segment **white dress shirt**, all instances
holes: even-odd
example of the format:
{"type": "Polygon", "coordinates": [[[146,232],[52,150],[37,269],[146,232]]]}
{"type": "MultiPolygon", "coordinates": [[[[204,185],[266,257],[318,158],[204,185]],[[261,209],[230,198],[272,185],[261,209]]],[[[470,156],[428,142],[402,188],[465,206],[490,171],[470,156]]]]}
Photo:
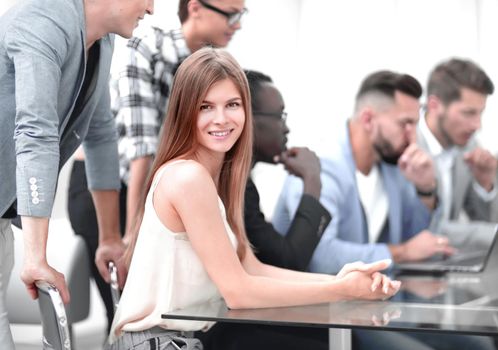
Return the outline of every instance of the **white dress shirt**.
{"type": "Polygon", "coordinates": [[[374,166],[368,175],[365,175],[356,169],[356,179],[361,202],[363,206],[368,226],[369,239],[369,243],[376,243],[384,227],[387,218],[389,205],[388,200],[378,166],[374,166]]]}
{"type": "MultiPolygon", "coordinates": [[[[435,164],[440,175],[440,181],[442,182],[437,185],[441,187],[441,198],[439,198],[442,208],[442,220],[448,220],[451,214],[452,202],[452,185],[453,181],[452,170],[456,157],[460,151],[458,147],[454,146],[444,149],[429,128],[425,119],[425,116],[422,115],[419,122],[420,130],[427,143],[429,152],[435,162],[435,164]]],[[[479,185],[477,181],[473,181],[473,188],[484,201],[492,201],[496,195],[496,189],[494,189],[490,192],[486,191],[483,187],[479,185]]]]}

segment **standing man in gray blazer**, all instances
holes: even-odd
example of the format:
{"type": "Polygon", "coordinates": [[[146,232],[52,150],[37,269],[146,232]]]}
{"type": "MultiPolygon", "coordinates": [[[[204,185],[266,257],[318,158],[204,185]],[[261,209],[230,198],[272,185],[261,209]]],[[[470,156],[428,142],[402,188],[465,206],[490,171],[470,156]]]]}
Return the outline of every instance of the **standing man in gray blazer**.
{"type": "Polygon", "coordinates": [[[118,262],[124,250],[118,227],[118,201],[119,179],[115,124],[110,112],[108,83],[113,44],[112,32],[129,38],[139,20],[153,11],[153,0],[26,0],[17,4],[0,18],[0,160],[0,342],[2,349],[14,349],[5,307],[5,293],[13,264],[13,238],[10,219],[17,215],[21,216],[25,248],[25,255],[21,276],[31,296],[37,298],[36,281],[44,280],[59,288],[64,303],[69,301],[69,295],[63,275],[47,264],[45,248],[59,170],[82,141],[88,156],[87,173],[99,219],[100,245],[96,260],[103,277],[108,279],[106,264],[111,260],[118,262]]]}
{"type": "Polygon", "coordinates": [[[429,153],[435,161],[438,181],[439,215],[435,216],[434,228],[437,228],[442,220],[458,220],[463,211],[470,220],[497,221],[498,199],[496,185],[497,161],[490,152],[480,147],[475,139],[475,132],[481,128],[481,117],[486,105],[487,96],[493,93],[494,85],[486,73],[476,64],[468,60],[451,59],[437,65],[429,76],[427,91],[427,107],[425,117],[420,118],[417,135],[419,145],[429,153]]]}

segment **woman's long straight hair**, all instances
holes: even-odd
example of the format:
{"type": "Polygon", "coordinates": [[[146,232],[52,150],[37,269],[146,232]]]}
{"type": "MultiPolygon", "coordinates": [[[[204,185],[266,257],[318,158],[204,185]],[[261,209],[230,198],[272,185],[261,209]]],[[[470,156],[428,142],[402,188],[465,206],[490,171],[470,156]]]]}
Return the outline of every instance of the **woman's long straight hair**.
{"type": "Polygon", "coordinates": [[[218,193],[226,208],[227,220],[238,241],[237,253],[240,259],[244,259],[245,249],[248,244],[244,226],[243,215],[245,186],[250,169],[252,153],[253,127],[249,88],[246,77],[242,69],[233,57],[225,51],[218,49],[207,47],[199,50],[188,57],[178,68],[173,83],[165,120],[156,155],[147,180],[141,199],[140,211],[137,215],[131,231],[132,235],[126,256],[128,264],[131,260],[131,256],[135,245],[143,215],[146,197],[150,189],[155,174],[162,165],[171,160],[193,155],[198,147],[196,135],[196,125],[201,105],[213,83],[229,78],[235,85],[240,93],[245,114],[245,121],[243,130],[239,138],[230,150],[226,153],[219,180],[218,193]]]}

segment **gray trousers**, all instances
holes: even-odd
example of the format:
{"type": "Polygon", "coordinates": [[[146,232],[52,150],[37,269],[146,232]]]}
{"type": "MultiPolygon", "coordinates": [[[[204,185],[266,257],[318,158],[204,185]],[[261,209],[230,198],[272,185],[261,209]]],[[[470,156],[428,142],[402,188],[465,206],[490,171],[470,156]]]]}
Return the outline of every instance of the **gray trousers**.
{"type": "Polygon", "coordinates": [[[107,347],[106,350],[187,350],[202,350],[203,348],[202,344],[198,339],[183,336],[181,331],[169,331],[159,327],[155,327],[148,330],[137,332],[125,332],[112,344],[107,347]]]}
{"type": "Polygon", "coordinates": [[[14,242],[10,219],[0,219],[0,345],[1,349],[10,350],[15,349],[10,329],[9,322],[7,315],[6,304],[6,294],[9,280],[14,264],[14,242]]]}

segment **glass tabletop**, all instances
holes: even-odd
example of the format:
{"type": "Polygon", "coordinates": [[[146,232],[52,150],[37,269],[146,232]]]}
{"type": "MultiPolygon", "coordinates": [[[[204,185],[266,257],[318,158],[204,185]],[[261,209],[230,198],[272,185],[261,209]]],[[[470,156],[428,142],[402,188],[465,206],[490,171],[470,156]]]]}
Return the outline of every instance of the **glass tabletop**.
{"type": "Polygon", "coordinates": [[[166,319],[200,320],[207,321],[300,326],[307,327],[338,328],[363,328],[383,330],[410,330],[483,335],[498,335],[498,245],[493,251],[485,271],[481,273],[452,273],[441,275],[403,275],[396,277],[402,281],[402,290],[388,301],[351,301],[293,307],[235,310],[229,310],[223,301],[216,301],[162,315],[166,319]]]}
{"type": "Polygon", "coordinates": [[[185,309],[162,315],[163,318],[172,319],[196,320],[224,322],[280,325],[329,328],[369,328],[383,330],[410,330],[489,335],[498,333],[498,307],[462,306],[389,302],[343,302],[292,307],[236,310],[229,310],[223,300],[185,309]]]}

